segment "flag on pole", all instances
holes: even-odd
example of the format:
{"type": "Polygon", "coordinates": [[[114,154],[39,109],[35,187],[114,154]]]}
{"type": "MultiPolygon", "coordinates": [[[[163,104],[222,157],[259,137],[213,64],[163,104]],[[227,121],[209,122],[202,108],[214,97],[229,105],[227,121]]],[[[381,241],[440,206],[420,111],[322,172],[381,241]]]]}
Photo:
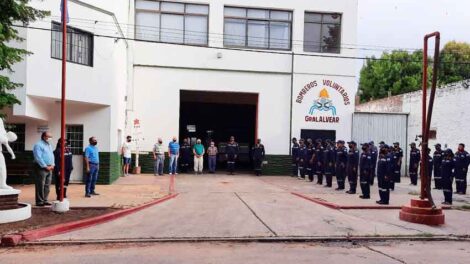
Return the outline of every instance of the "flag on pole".
{"type": "MultiPolygon", "coordinates": [[[[60,8],[61,14],[61,20],[62,24],[64,22],[63,20],[64,14],[63,16],[64,4],[64,0],[61,0],[61,4],[60,8]]],[[[67,7],[66,10],[66,23],[69,23],[70,18],[69,20],[68,4],[66,7],[67,7]]]]}

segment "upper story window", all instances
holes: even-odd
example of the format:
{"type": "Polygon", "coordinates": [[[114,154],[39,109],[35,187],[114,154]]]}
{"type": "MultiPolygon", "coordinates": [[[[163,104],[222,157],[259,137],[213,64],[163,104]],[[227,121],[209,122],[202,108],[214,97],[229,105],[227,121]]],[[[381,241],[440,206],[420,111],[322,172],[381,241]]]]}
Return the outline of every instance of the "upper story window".
{"type": "Polygon", "coordinates": [[[225,7],[224,14],[224,46],[265,49],[286,50],[291,50],[292,12],[288,11],[271,10],[263,9],[255,9],[232,7],[225,7]]]}
{"type": "MultiPolygon", "coordinates": [[[[7,131],[9,131],[14,132],[17,136],[17,140],[13,142],[9,142],[10,147],[11,147],[14,152],[24,152],[25,150],[25,124],[17,124],[9,123],[4,125],[7,131]]],[[[3,147],[3,151],[6,151],[5,147],[4,149],[3,147]]]]}
{"type": "MultiPolygon", "coordinates": [[[[67,61],[80,64],[89,66],[93,66],[93,36],[91,33],[67,26],[67,61]]],[[[51,45],[51,58],[62,59],[62,27],[61,23],[52,22],[51,45]]]]}
{"type": "Polygon", "coordinates": [[[305,15],[304,40],[304,51],[309,52],[338,53],[340,53],[341,39],[341,14],[333,13],[320,13],[306,12],[305,15]]]}
{"type": "Polygon", "coordinates": [[[135,15],[135,35],[136,39],[171,43],[175,43],[208,46],[208,21],[209,5],[190,4],[172,2],[141,0],[136,0],[135,5],[136,14],[135,15]]]}

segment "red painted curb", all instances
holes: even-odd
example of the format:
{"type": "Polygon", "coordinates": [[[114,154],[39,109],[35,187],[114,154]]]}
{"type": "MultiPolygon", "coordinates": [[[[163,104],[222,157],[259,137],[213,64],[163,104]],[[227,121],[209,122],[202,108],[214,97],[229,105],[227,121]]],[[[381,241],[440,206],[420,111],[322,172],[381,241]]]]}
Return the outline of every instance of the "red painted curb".
{"type": "Polygon", "coordinates": [[[47,227],[41,228],[34,230],[24,232],[19,234],[7,235],[2,238],[2,245],[5,243],[11,246],[16,245],[22,241],[32,241],[47,237],[64,233],[83,228],[92,226],[110,221],[136,212],[154,205],[161,203],[178,196],[177,192],[176,194],[171,194],[161,198],[139,206],[121,210],[103,215],[91,218],[76,221],[47,227]],[[17,240],[12,240],[13,235],[15,239],[16,239],[18,235],[21,239],[17,240]],[[13,245],[12,242],[16,242],[13,245]]]}
{"type": "MultiPolygon", "coordinates": [[[[382,210],[397,210],[402,209],[402,206],[398,206],[378,205],[340,205],[323,200],[324,199],[310,197],[299,193],[292,192],[290,193],[294,195],[310,201],[324,206],[332,209],[341,210],[352,210],[356,209],[361,210],[368,210],[366,209],[375,210],[377,209],[382,210]]],[[[451,207],[442,207],[442,209],[451,209],[451,207]]]]}
{"type": "Polygon", "coordinates": [[[297,193],[293,192],[290,193],[294,195],[310,201],[324,206],[329,208],[338,210],[341,209],[338,205],[331,203],[325,201],[320,199],[316,198],[309,197],[302,194],[297,193]]]}

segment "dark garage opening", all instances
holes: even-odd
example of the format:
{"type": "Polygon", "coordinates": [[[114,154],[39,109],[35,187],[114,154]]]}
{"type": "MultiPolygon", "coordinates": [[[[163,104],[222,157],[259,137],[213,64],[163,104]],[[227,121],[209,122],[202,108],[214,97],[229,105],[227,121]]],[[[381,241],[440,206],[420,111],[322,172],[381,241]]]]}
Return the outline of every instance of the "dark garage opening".
{"type": "Polygon", "coordinates": [[[239,161],[237,167],[245,170],[251,168],[250,155],[250,150],[255,141],[257,126],[257,111],[258,95],[247,93],[219,92],[193,91],[188,91],[182,90],[180,93],[180,120],[179,124],[180,128],[179,135],[180,139],[190,137],[192,146],[197,138],[201,139],[205,147],[208,147],[210,140],[214,141],[219,150],[218,164],[218,168],[225,168],[225,146],[230,136],[234,136],[240,147],[239,161]]]}

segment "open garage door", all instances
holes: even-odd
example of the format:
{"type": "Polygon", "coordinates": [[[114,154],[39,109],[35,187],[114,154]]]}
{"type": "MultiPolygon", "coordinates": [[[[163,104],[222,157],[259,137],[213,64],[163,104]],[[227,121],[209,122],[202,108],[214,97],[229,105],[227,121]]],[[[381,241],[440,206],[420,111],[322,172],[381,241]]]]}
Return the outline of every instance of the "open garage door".
{"type": "Polygon", "coordinates": [[[250,165],[249,151],[254,143],[257,136],[257,116],[258,94],[243,93],[223,92],[193,91],[182,90],[180,93],[180,129],[179,133],[180,139],[190,137],[193,144],[197,138],[201,139],[206,148],[209,144],[210,140],[214,140],[215,144],[219,147],[219,162],[223,162],[225,158],[223,154],[225,150],[225,144],[231,135],[235,137],[240,146],[239,164],[247,169],[250,165]]]}

